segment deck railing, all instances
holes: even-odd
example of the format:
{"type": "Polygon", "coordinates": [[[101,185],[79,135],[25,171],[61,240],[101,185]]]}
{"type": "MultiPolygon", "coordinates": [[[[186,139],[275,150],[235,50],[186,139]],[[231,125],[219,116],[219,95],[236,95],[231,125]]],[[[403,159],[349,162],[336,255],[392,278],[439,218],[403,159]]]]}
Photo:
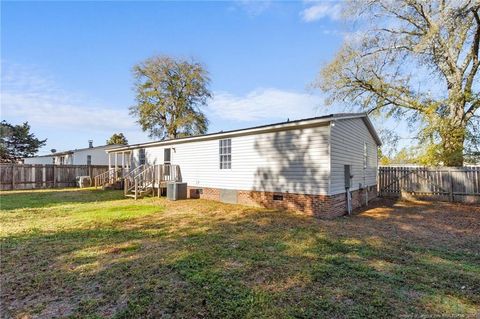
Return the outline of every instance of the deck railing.
{"type": "Polygon", "coordinates": [[[140,191],[144,191],[149,188],[153,189],[158,188],[158,196],[160,196],[160,188],[162,188],[166,182],[173,181],[181,181],[180,165],[162,164],[155,164],[157,165],[144,166],[134,174],[129,175],[129,177],[124,179],[124,193],[126,195],[133,191],[134,197],[136,200],[140,191]]]}
{"type": "Polygon", "coordinates": [[[150,166],[142,164],[129,172],[129,173],[125,175],[124,180],[124,194],[127,195],[135,186],[135,179],[140,178],[139,174],[148,168],[150,166]]]}
{"type": "Polygon", "coordinates": [[[135,168],[130,170],[124,174],[123,178],[132,178],[140,172],[145,169],[145,165],[141,165],[135,168]]]}
{"type": "Polygon", "coordinates": [[[161,165],[156,165],[157,177],[157,181],[160,182],[176,181],[180,181],[182,180],[181,176],[180,167],[179,165],[174,165],[165,164],[161,165]]]}
{"type": "Polygon", "coordinates": [[[94,184],[95,188],[103,186],[107,184],[115,182],[122,178],[124,173],[124,169],[122,168],[111,168],[105,172],[94,177],[94,184]]]}

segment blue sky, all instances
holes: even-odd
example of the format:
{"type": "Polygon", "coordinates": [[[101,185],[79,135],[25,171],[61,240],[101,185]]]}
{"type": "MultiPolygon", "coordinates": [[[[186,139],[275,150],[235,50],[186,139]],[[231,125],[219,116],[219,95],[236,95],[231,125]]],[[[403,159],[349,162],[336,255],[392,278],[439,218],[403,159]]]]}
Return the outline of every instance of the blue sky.
{"type": "Polygon", "coordinates": [[[210,132],[239,128],[330,113],[342,110],[323,107],[321,93],[310,88],[321,66],[330,60],[342,43],[345,30],[339,18],[339,7],[337,2],[260,2],[248,1],[226,2],[16,2],[2,1],[1,6],[2,119],[15,123],[29,121],[38,138],[48,138],[48,144],[40,153],[45,153],[52,148],[59,150],[86,147],[88,139],[93,139],[95,145],[103,144],[113,132],[123,132],[131,143],[148,141],[147,134],[142,132],[128,113],[128,107],[134,104],[133,83],[131,69],[134,64],[152,55],[161,54],[194,58],[205,64],[210,73],[211,86],[214,96],[205,112],[210,120],[210,132]]]}

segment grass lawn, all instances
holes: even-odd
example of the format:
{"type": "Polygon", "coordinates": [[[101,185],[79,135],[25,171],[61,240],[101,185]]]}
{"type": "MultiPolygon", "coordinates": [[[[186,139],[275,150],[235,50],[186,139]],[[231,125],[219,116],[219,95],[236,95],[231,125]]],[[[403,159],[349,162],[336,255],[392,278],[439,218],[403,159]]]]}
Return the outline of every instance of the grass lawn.
{"type": "Polygon", "coordinates": [[[298,213],[277,211],[199,200],[189,200],[174,202],[156,198],[139,200],[123,199],[121,191],[71,190],[55,190],[4,192],[0,194],[1,280],[1,312],[2,317],[141,318],[246,318],[399,317],[439,316],[474,317],[480,310],[480,207],[441,203],[414,202],[380,203],[375,207],[354,216],[327,220],[317,220],[298,213]]]}

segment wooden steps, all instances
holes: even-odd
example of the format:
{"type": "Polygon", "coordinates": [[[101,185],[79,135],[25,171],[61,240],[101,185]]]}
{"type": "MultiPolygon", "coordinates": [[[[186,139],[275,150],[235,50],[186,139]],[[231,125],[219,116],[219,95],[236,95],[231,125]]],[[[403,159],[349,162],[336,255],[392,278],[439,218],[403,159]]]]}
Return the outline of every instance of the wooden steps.
{"type": "Polygon", "coordinates": [[[135,199],[142,198],[146,196],[154,193],[154,191],[152,187],[149,187],[145,189],[141,189],[137,190],[137,194],[135,196],[135,190],[131,190],[130,193],[126,194],[125,193],[125,197],[133,198],[135,199]]]}
{"type": "Polygon", "coordinates": [[[102,189],[105,190],[119,190],[123,189],[123,182],[122,180],[118,180],[112,183],[107,183],[102,186],[102,189]]]}
{"type": "Polygon", "coordinates": [[[177,181],[181,181],[180,167],[178,165],[164,164],[158,164],[154,165],[142,165],[125,175],[123,179],[124,183],[124,191],[125,197],[133,198],[136,199],[144,197],[148,195],[155,196],[155,188],[159,189],[158,196],[161,196],[161,189],[165,188],[168,182],[177,181]]]}

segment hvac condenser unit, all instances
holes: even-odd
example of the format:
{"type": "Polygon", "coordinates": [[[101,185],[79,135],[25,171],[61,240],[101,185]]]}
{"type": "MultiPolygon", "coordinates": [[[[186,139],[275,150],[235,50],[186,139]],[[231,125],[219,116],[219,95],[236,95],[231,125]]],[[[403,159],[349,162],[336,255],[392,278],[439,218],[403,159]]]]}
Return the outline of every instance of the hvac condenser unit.
{"type": "Polygon", "coordinates": [[[167,197],[169,200],[173,200],[186,199],[187,197],[187,183],[174,182],[170,182],[168,183],[167,184],[167,197]]]}
{"type": "Polygon", "coordinates": [[[77,186],[81,188],[90,187],[92,183],[91,184],[91,180],[90,176],[77,176],[76,178],[76,182],[77,186]]]}

